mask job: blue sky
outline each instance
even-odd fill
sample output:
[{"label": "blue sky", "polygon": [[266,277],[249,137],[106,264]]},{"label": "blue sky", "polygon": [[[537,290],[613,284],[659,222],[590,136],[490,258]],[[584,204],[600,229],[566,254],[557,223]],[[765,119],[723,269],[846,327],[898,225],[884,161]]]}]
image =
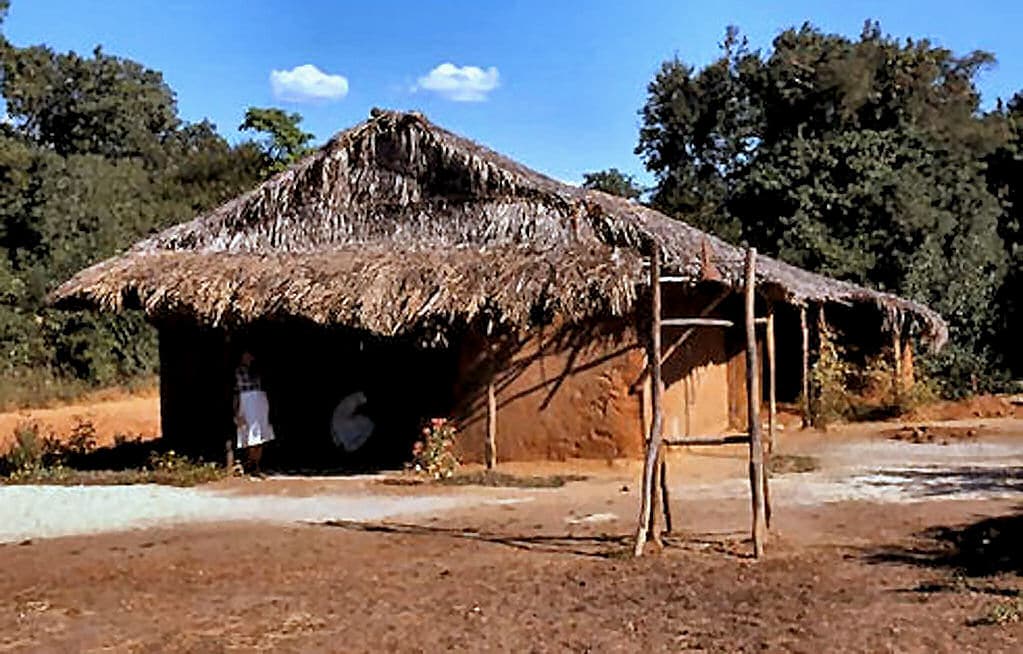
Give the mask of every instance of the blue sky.
[{"label": "blue sky", "polygon": [[[366,118],[371,106],[423,110],[431,119],[557,178],[578,182],[584,172],[615,166],[650,181],[634,151],[646,85],[664,60],[675,55],[698,66],[715,58],[726,25],[737,24],[756,47],[767,47],[779,30],[808,20],[830,32],[858,35],[865,18],[879,19],[885,31],[898,36],[924,37],[960,53],[979,48],[994,51],[1000,62],[980,79],[986,105],[1023,88],[1023,42],[1016,37],[1023,20],[1023,2],[979,0],[969,3],[944,0],[867,2],[789,1],[784,2],[682,1],[447,1],[334,2],[307,0],[14,0],[3,31],[17,45],[44,43],[61,51],[89,52],[98,43],[109,53],[133,58],[161,72],[176,92],[181,115],[188,120],[211,119],[232,141],[247,106],[278,106],[304,114],[306,128],[321,140]],[[279,72],[276,94],[270,80],[273,70]]]}]

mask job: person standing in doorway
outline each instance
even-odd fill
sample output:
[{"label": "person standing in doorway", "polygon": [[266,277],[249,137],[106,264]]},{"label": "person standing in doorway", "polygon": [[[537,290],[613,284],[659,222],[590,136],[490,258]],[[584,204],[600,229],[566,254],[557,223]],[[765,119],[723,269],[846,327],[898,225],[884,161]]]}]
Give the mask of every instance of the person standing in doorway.
[{"label": "person standing in doorway", "polygon": [[236,447],[240,450],[244,450],[246,454],[246,461],[245,465],[250,473],[262,476],[260,464],[263,452],[263,446],[276,438],[269,420],[269,405],[267,396],[263,389],[254,356],[248,351],[242,351],[235,373],[235,418],[237,429]]}]

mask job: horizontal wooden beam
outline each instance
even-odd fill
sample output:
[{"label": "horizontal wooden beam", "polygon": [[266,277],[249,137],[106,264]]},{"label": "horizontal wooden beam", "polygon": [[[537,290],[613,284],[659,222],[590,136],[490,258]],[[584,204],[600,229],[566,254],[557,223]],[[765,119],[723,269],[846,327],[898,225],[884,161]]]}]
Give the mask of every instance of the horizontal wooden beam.
[{"label": "horizontal wooden beam", "polygon": [[698,326],[711,327],[731,327],[735,326],[735,322],[731,320],[711,318],[676,318],[674,319],[666,319],[661,321],[662,326],[679,327],[694,327]]},{"label": "horizontal wooden beam", "polygon": [[751,437],[747,434],[727,434],[729,435],[707,436],[666,437],[662,440],[665,446],[704,446],[734,444],[748,444]]},{"label": "horizontal wooden beam", "polygon": [[[726,328],[735,326],[735,322],[727,319],[707,318],[677,318],[673,319],[665,319],[661,321],[662,326],[669,327],[697,327],[701,326],[708,327],[722,327]],[[767,325],[767,318],[756,318],[754,322],[758,325]]]}]

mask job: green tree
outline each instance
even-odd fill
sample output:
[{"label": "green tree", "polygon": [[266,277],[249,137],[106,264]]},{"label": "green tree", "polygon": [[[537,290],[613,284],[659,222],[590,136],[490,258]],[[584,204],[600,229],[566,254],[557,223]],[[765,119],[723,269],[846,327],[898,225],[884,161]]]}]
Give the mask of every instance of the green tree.
[{"label": "green tree", "polygon": [[268,172],[278,172],[285,169],[291,164],[311,151],[308,145],[314,136],[302,130],[299,126],[303,117],[297,113],[289,113],[277,108],[260,108],[250,107],[246,112],[244,120],[238,128],[243,131],[253,131],[265,135],[261,142],[266,160],[266,168]]},{"label": "green tree", "polygon": [[584,188],[598,190],[632,200],[638,199],[645,190],[636,182],[634,176],[623,173],[615,167],[610,169],[589,173],[583,175],[584,180],[582,185]]},{"label": "green tree", "polygon": [[1023,376],[1023,351],[1018,346],[1018,335],[1023,329],[1023,246],[1023,93],[1018,93],[1005,105],[1000,104],[993,114],[1004,121],[1009,134],[1006,143],[989,157],[987,170],[990,190],[1000,198],[1003,208],[998,227],[998,232],[1004,243],[1006,259],[1008,263],[1008,273],[998,295],[996,306],[999,319],[999,336],[996,347],[1003,355],[1014,376]]},{"label": "green tree", "polygon": [[43,45],[19,49],[11,48],[3,59],[2,92],[16,129],[25,137],[62,155],[81,154],[96,154],[109,157],[151,157],[162,148],[162,142],[180,126],[173,93],[164,82],[161,74],[128,59],[107,55],[97,46],[91,57],[83,57],[73,52],[58,54]]},{"label": "green tree", "polygon": [[[251,188],[261,177],[267,160],[259,145],[248,142],[231,147],[209,122],[185,124],[177,117],[173,94],[159,74],[131,60],[110,56],[97,49],[91,57],[55,53],[44,46],[20,48],[0,40],[0,86],[11,122],[0,126],[0,352],[0,404],[12,378],[18,386],[28,383],[27,377],[65,376],[90,384],[106,384],[157,368],[155,333],[140,315],[102,315],[47,310],[43,305],[44,295],[79,269],[117,253],[151,232],[187,219]],[[0,19],[6,5],[0,0]]]},{"label": "green tree", "polygon": [[997,227],[1002,208],[986,183],[986,159],[1006,141],[1004,121],[981,114],[975,78],[994,57],[979,51],[961,57],[924,41],[899,41],[883,35],[876,23],[868,23],[858,40],[825,33],[808,25],[780,33],[768,54],[750,50],[733,27],[727,31],[721,58],[699,71],[676,60],[666,62],[649,87],[638,150],[657,179],[652,201],[657,207],[734,241],[744,241],[794,264],[922,301],[938,309],[950,322],[953,343],[939,363],[962,386],[961,380],[991,367],[995,318],[991,309],[1007,267]]}]

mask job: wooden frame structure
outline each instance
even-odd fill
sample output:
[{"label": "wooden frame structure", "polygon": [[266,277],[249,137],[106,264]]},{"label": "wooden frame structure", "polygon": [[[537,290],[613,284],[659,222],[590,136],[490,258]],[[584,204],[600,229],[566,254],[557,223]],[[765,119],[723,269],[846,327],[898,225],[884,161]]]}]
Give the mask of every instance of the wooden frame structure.
[{"label": "wooden frame structure", "polygon": [[[672,531],[664,448],[678,446],[720,445],[746,443],[749,447],[749,473],[751,490],[753,555],[758,558],[763,555],[765,539],[771,516],[768,473],[765,465],[775,440],[776,417],[774,312],[769,302],[766,317],[756,318],[756,250],[750,247],[746,254],[743,289],[745,310],[747,415],[748,426],[746,434],[685,437],[663,435],[663,413],[662,364],[692,332],[694,328],[725,328],[735,326],[734,321],[706,317],[728,294],[722,295],[705,308],[697,318],[662,318],[661,282],[687,281],[681,278],[660,277],[661,258],[659,250],[655,245],[650,260],[651,319],[648,355],[652,414],[648,436],[646,440],[640,510],[634,546],[634,556],[641,556],[647,540],[661,544],[658,504],[662,507],[665,530]],[[769,425],[767,444],[763,437],[760,416],[761,395],[756,328],[759,323],[766,326],[766,334]],[[662,352],[661,333],[664,326],[685,326],[690,328],[666,352]]]}]

